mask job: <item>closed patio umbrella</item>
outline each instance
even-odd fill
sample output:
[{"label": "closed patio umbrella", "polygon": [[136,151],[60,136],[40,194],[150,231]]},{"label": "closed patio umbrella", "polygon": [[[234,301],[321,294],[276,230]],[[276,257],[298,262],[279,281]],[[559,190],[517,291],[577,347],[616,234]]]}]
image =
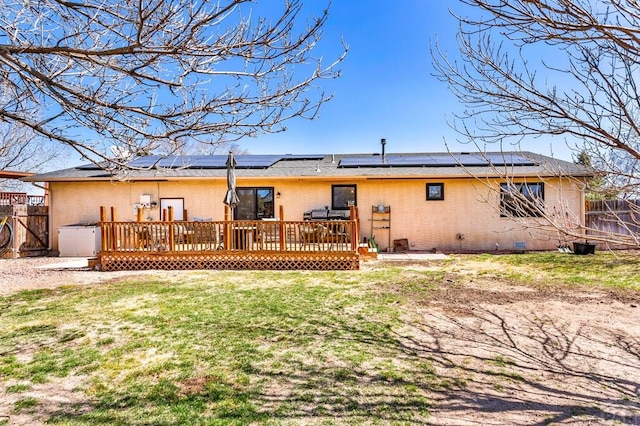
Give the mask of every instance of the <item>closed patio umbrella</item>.
[{"label": "closed patio umbrella", "polygon": [[[226,162],[227,172],[227,191],[225,196],[223,202],[230,207],[231,213],[231,220],[233,220],[233,211],[239,203],[239,198],[236,191],[236,183],[235,168],[237,164],[232,151],[229,151],[229,155]],[[228,222],[224,234],[224,247],[226,251],[231,248],[231,227]],[[227,220],[227,216],[225,213],[225,220]]]},{"label": "closed patio umbrella", "polygon": [[226,162],[227,172],[227,192],[224,199],[224,204],[228,205],[232,210],[239,204],[239,199],[236,190],[236,183],[235,168],[237,164],[232,151],[230,150],[228,158]]}]

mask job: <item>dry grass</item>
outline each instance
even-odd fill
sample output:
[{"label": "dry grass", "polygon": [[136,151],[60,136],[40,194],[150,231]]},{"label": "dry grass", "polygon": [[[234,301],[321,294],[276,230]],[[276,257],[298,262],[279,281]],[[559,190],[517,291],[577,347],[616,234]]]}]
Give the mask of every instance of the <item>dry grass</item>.
[{"label": "dry grass", "polygon": [[458,256],[446,261],[396,265],[373,265],[360,272],[183,272],[90,286],[26,291],[0,299],[0,424],[40,423],[67,424],[435,424],[485,422],[512,424],[566,423],[577,418],[599,424],[617,421],[631,423],[638,418],[637,376],[640,356],[638,299],[639,271],[634,257],[572,256],[553,253],[518,256]]}]

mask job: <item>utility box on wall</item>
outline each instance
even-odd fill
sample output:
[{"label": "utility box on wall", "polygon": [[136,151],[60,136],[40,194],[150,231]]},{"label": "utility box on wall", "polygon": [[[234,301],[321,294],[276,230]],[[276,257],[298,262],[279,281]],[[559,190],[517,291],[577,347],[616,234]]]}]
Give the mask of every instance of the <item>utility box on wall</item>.
[{"label": "utility box on wall", "polygon": [[100,227],[93,225],[66,225],[58,228],[58,248],[60,257],[90,257],[97,256],[101,247],[101,242]]}]

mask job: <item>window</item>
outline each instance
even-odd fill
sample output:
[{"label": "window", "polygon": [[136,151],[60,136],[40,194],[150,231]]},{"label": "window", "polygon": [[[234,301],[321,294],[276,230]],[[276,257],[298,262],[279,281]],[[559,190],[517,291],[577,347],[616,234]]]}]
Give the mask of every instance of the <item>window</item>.
[{"label": "window", "polygon": [[543,215],[544,201],[544,183],[515,183],[501,183],[501,217],[539,217]]},{"label": "window", "polygon": [[255,188],[237,188],[237,192],[239,199],[239,204],[234,210],[234,219],[239,220],[257,220],[265,218],[274,218],[274,191],[273,187],[257,187]]},{"label": "window", "polygon": [[357,198],[356,185],[332,185],[332,210],[348,210],[352,205],[357,206]]},{"label": "window", "polygon": [[426,186],[427,191],[426,194],[426,200],[444,200],[444,183],[427,183]]}]

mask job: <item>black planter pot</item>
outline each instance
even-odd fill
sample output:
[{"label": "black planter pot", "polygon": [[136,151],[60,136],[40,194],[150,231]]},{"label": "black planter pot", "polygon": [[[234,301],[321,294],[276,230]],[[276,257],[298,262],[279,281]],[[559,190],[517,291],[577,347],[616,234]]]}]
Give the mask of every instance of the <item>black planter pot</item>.
[{"label": "black planter pot", "polygon": [[595,254],[595,244],[583,243],[573,242],[573,250],[574,254],[583,255],[591,254]]}]

